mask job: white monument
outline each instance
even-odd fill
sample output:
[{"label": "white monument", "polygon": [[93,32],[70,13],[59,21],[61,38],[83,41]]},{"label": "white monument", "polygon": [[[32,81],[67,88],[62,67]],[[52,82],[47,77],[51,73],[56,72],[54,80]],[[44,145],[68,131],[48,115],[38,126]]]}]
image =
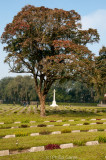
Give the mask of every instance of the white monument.
[{"label": "white monument", "polygon": [[54,92],[52,105],[49,106],[54,107],[59,106],[56,104],[55,97],[55,90],[54,88]]}]

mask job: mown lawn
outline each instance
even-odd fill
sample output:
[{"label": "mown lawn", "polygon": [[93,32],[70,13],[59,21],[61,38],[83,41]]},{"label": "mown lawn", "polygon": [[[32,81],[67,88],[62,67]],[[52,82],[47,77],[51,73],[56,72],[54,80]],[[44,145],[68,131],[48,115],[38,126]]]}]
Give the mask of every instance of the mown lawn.
[{"label": "mown lawn", "polygon": [[[0,150],[20,150],[37,146],[44,146],[48,144],[61,144],[72,143],[76,146],[73,148],[67,149],[63,149],[51,150],[33,153],[23,153],[15,155],[11,155],[3,157],[0,157],[0,160],[52,160],[52,159],[56,160],[60,159],[65,160],[70,159],[95,160],[105,160],[106,152],[105,153],[106,146],[105,141],[95,146],[84,146],[87,141],[92,141],[99,140],[99,137],[104,137],[105,140],[106,138],[106,132],[102,130],[106,129],[106,124],[99,124],[91,125],[90,123],[102,122],[106,122],[106,120],[100,120],[104,118],[106,119],[106,108],[102,107],[90,106],[70,106],[72,107],[66,106],[60,106],[56,108],[51,108],[48,106],[46,106],[46,117],[41,118],[39,114],[39,109],[36,108],[36,106],[30,106],[30,110],[27,106],[23,112],[21,112],[24,108],[24,107],[17,105],[16,106],[10,105],[0,105],[0,122],[4,122],[4,124],[0,124]],[[55,131],[61,131],[62,133],[62,134],[52,135],[42,135],[31,137],[30,134],[33,133],[45,132],[46,131],[52,132]],[[88,130],[91,129],[98,129],[102,131],[94,132],[87,132],[71,133],[72,130]],[[40,125],[38,124],[54,125],[54,127],[36,127],[30,128],[31,125]],[[18,137],[6,139],[3,139],[2,136],[8,135],[12,135],[10,134],[21,135]],[[22,125],[27,125],[27,128],[18,128],[12,129],[10,128],[6,129],[2,129],[8,127],[18,126],[20,127]],[[89,123],[86,125],[77,126],[77,124],[85,124],[83,123]],[[15,124],[16,120],[21,122],[20,124]],[[64,124],[70,124],[70,126],[61,126]],[[69,133],[63,133],[65,130],[71,132]],[[54,122],[58,120],[62,120],[62,122]],[[30,121],[37,121],[34,123],[30,123]],[[52,121],[50,122],[43,122],[45,121]],[[86,119],[83,122],[82,119]],[[69,120],[75,120],[70,122]],[[92,119],[97,119],[95,120],[90,120]],[[24,134],[27,136],[22,136]]]},{"label": "mown lawn", "polygon": [[93,146],[82,146],[68,149],[64,149],[50,150],[40,152],[30,153],[25,153],[14,155],[7,156],[3,157],[0,157],[0,160],[73,160],[71,159],[76,160],[105,160],[106,154],[106,144],[99,144],[101,145]]}]

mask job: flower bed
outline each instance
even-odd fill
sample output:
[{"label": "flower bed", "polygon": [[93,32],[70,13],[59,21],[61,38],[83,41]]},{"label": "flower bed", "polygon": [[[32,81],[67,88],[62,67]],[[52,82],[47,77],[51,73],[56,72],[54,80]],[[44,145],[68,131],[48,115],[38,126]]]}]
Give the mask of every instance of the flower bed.
[{"label": "flower bed", "polygon": [[51,150],[56,149],[60,149],[60,145],[56,144],[49,144],[45,146],[45,150]]}]

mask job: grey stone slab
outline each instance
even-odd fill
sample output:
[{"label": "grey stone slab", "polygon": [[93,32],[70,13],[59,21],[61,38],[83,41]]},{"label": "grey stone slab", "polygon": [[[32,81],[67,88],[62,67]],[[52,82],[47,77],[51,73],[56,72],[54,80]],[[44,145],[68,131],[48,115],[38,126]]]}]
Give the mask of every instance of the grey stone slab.
[{"label": "grey stone slab", "polygon": [[81,121],[85,121],[85,119],[81,119]]},{"label": "grey stone slab", "polygon": [[13,126],[15,127],[11,127],[11,129],[20,128],[17,126]]},{"label": "grey stone slab", "polygon": [[72,130],[74,131],[70,131],[73,133],[80,132],[80,130]]},{"label": "grey stone slab", "polygon": [[63,126],[70,126],[70,124],[63,124]]},{"label": "grey stone slab", "polygon": [[7,135],[3,138],[14,138],[16,136],[14,135]]},{"label": "grey stone slab", "polygon": [[29,152],[33,152],[44,151],[45,150],[44,146],[40,146],[36,147],[31,147],[29,150]]},{"label": "grey stone slab", "polygon": [[25,111],[26,107],[25,107],[21,109],[18,113],[18,115]]},{"label": "grey stone slab", "polygon": [[21,107],[18,107],[11,112],[12,113],[13,113],[19,110]]},{"label": "grey stone slab", "polygon": [[93,145],[98,145],[100,143],[97,141],[88,141],[90,142],[86,142],[86,146]]},{"label": "grey stone slab", "polygon": [[34,114],[35,113],[37,113],[37,111],[35,107],[33,107]]},{"label": "grey stone slab", "polygon": [[20,121],[18,122],[13,122],[16,124],[22,123]]},{"label": "grey stone slab", "polygon": [[27,114],[31,112],[31,107],[27,107]]},{"label": "grey stone slab", "polygon": [[70,122],[75,120],[69,120]]},{"label": "grey stone slab", "polygon": [[72,148],[73,147],[73,143],[70,143],[66,144],[61,144],[60,147],[62,149],[68,148]]},{"label": "grey stone slab", "polygon": [[95,129],[91,129],[87,132],[97,132],[99,130]]},{"label": "grey stone slab", "polygon": [[35,126],[30,126],[30,128],[37,127],[37,125],[33,125]]},{"label": "grey stone slab", "polygon": [[1,150],[0,152],[0,156],[4,156],[9,155],[9,150]]},{"label": "grey stone slab", "polygon": [[54,125],[47,125],[47,127],[54,127]]},{"label": "grey stone slab", "polygon": [[54,131],[56,132],[52,132],[51,134],[61,134],[61,131]]},{"label": "grey stone slab", "polygon": [[91,119],[91,121],[95,120],[97,119]]},{"label": "grey stone slab", "polygon": [[104,117],[103,119],[100,120],[106,120]]},{"label": "grey stone slab", "polygon": [[37,121],[30,121],[30,123],[35,123]]},{"label": "grey stone slab", "polygon": [[40,134],[38,133],[31,133],[30,136],[38,136]]},{"label": "grey stone slab", "polygon": [[0,124],[4,124],[4,122],[0,122]]},{"label": "grey stone slab", "polygon": [[51,122],[49,121],[43,121],[46,122]]},{"label": "grey stone slab", "polygon": [[77,124],[77,126],[84,125],[82,124]]},{"label": "grey stone slab", "polygon": [[55,122],[62,122],[62,120],[58,120]]},{"label": "grey stone slab", "polygon": [[97,123],[95,123],[90,123],[90,125],[93,125]]}]

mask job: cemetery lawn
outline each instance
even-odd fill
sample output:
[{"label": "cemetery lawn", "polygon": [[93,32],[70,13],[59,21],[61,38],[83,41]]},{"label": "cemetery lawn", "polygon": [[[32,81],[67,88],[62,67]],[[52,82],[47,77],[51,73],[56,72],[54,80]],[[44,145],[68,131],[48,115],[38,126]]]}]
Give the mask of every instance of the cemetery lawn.
[{"label": "cemetery lawn", "polygon": [[106,144],[99,144],[101,145],[93,146],[83,146],[74,148],[66,149],[49,150],[44,151],[40,152],[28,153],[24,153],[15,155],[11,155],[3,157],[0,157],[0,160],[53,160],[51,159],[56,160],[68,160],[72,159],[79,160],[105,160],[106,152]]},{"label": "cemetery lawn", "polygon": [[[50,160],[54,159],[56,160],[60,159],[65,160],[71,159],[90,160],[105,160],[106,152],[105,153],[106,147],[106,130],[106,116],[106,107],[97,107],[92,105],[86,106],[73,106],[75,105],[69,106],[60,106],[55,108],[51,108],[48,106],[46,106],[46,117],[42,118],[39,114],[40,110],[36,108],[36,106],[23,107],[19,105],[4,105],[0,105],[0,150],[9,150],[11,151],[27,149],[38,146],[44,146],[50,144],[56,144],[61,145],[59,144],[73,143],[75,147],[67,149],[59,149],[42,151],[31,153],[22,153],[13,155],[3,156],[0,157],[0,160],[38,160]],[[52,135],[50,134],[46,135],[30,136],[31,133],[38,133],[47,132],[51,133],[56,131],[61,131],[61,134],[56,134]],[[99,145],[89,146],[85,146],[85,143],[89,141],[99,141],[101,136],[105,141],[99,142]],[[11,138],[2,138],[8,135],[14,135],[17,137]],[[97,129],[97,132],[87,132],[92,129]],[[72,133],[73,130],[79,130],[82,132]],[[55,125],[53,126],[47,127],[47,125]],[[62,126],[68,124],[70,126]],[[55,122],[59,120],[63,121]],[[42,125],[43,127],[38,126]]]}]

